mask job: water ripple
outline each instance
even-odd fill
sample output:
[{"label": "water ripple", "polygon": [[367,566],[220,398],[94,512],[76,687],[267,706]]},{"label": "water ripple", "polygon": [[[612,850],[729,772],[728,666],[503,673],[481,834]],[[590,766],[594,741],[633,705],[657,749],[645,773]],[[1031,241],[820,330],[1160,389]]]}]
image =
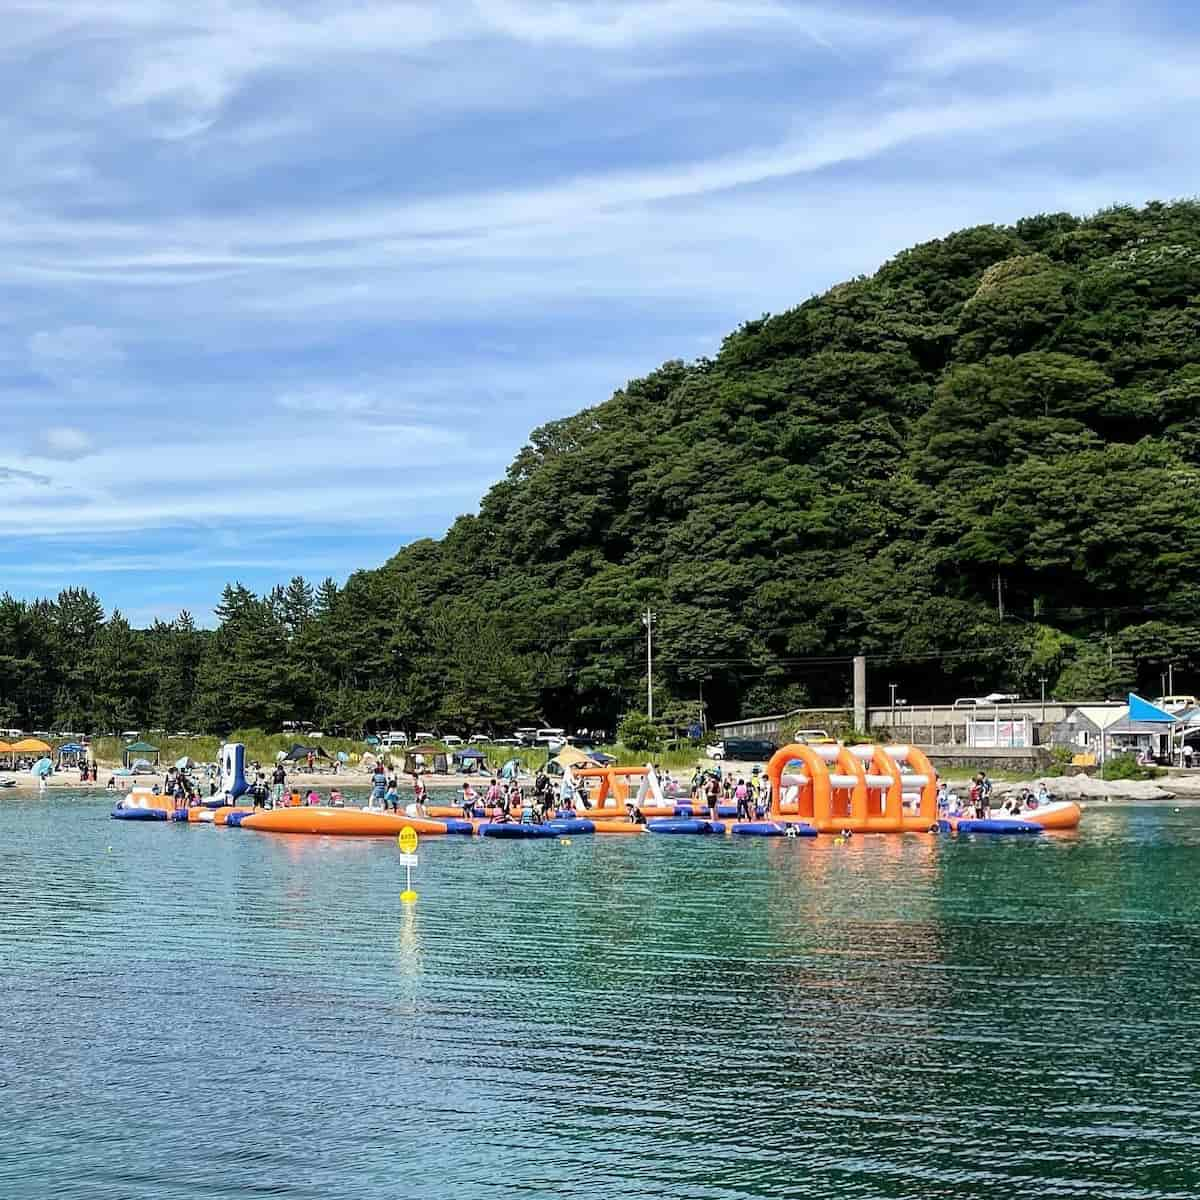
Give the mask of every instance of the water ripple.
[{"label": "water ripple", "polygon": [[24,1197],[403,1197],[434,1198],[789,1197],[1174,1200],[1200,1193],[1199,1079],[1189,1052],[1200,1033],[1200,810],[1098,808],[1078,835],[1021,841],[916,837],[785,843],[663,838],[571,839],[570,844],[425,839],[417,876],[418,906],[402,909],[395,847],[386,842],[274,837],[214,828],[111,823],[106,802],[66,796],[0,804],[0,1096],[3,1100],[0,1194]]}]

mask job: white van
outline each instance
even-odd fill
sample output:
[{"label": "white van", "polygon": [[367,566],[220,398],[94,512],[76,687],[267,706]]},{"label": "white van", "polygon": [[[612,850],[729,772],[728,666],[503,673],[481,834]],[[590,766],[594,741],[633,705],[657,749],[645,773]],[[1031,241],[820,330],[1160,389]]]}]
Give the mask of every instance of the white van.
[{"label": "white van", "polygon": [[555,743],[565,744],[565,729],[561,728],[548,728],[537,729],[534,734],[535,743],[539,745],[551,745]]},{"label": "white van", "polygon": [[408,743],[408,738],[406,733],[402,731],[389,731],[380,738],[380,745],[383,747],[406,746]]}]

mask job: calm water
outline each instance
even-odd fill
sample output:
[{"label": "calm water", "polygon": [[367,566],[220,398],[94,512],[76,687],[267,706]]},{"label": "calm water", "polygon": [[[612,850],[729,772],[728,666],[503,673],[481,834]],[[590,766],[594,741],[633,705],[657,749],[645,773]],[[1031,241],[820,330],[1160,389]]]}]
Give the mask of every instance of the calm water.
[{"label": "calm water", "polygon": [[0,802],[0,1196],[25,1197],[551,1197],[966,1197],[1193,1198],[1200,1190],[1200,1067],[1200,810],[1093,808],[1079,836],[1017,841],[859,838],[848,844],[643,837],[521,844],[459,839],[421,843],[415,910],[400,909],[401,876],[393,843],[271,837],[233,830],[110,822],[106,799]]}]

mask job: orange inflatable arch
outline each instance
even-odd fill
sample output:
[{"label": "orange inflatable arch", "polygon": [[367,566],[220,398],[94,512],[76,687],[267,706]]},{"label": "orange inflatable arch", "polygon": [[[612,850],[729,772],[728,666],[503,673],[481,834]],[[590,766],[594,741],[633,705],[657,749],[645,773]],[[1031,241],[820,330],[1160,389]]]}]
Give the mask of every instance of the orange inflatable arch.
[{"label": "orange inflatable arch", "polygon": [[[858,833],[927,832],[937,821],[937,774],[927,756],[915,746],[862,746],[790,744],[777,751],[768,764],[767,775],[771,785],[771,821],[804,820],[825,834],[849,830]],[[794,764],[800,764],[802,771],[787,771]]]}]

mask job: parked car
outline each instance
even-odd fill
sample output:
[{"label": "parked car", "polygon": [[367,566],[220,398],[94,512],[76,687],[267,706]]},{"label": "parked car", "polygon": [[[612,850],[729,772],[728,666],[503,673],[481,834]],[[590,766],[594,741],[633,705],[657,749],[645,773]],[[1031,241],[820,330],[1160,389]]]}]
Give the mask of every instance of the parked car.
[{"label": "parked car", "polygon": [[510,737],[508,738],[497,738],[492,740],[492,744],[502,746],[520,747],[525,744],[519,737]]},{"label": "parked car", "polygon": [[444,745],[448,747],[455,747],[463,745],[463,739],[455,735],[446,735],[441,739]]},{"label": "parked car", "polygon": [[421,731],[417,731],[414,735],[414,741],[419,743],[422,742],[429,742],[438,740],[434,733]]},{"label": "parked car", "polygon": [[763,739],[727,738],[706,748],[707,756],[718,761],[731,760],[756,762],[770,760],[777,748],[773,742]]},{"label": "parked car", "polygon": [[468,740],[469,744],[476,744],[487,743],[491,741],[491,740],[488,734],[478,732],[471,735]]}]

